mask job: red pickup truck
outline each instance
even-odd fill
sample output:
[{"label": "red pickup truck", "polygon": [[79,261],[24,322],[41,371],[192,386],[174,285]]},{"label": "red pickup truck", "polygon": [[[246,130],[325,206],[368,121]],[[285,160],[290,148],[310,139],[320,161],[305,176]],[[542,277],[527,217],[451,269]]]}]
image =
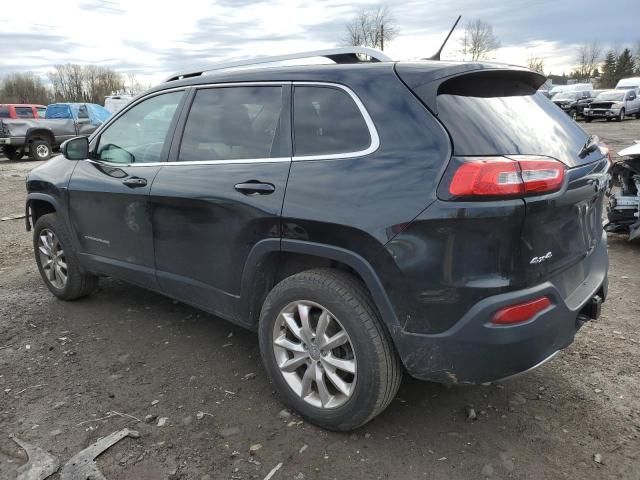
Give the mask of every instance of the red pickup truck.
[{"label": "red pickup truck", "polygon": [[46,106],[35,104],[0,104],[0,118],[9,118],[13,119],[24,118],[43,118],[46,110]]}]

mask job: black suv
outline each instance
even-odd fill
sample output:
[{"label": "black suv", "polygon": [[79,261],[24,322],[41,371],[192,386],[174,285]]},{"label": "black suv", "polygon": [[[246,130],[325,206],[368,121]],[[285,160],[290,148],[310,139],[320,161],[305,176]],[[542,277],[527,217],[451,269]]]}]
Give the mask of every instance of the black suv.
[{"label": "black suv", "polygon": [[602,224],[602,200],[608,180],[608,151],[537,90],[545,77],[526,69],[489,64],[430,61],[397,64],[369,50],[373,61],[364,62],[350,51],[335,50],[325,54],[339,64],[188,72],[174,77],[138,97],[90,136],[67,141],[62,154],[31,172],[27,181],[27,229],[33,223],[35,259],[46,285],[59,299],[72,300],[93,292],[100,276],[113,276],[195,306],[258,332],[264,367],[285,401],[310,421],[330,429],[347,430],[365,424],[392,401],[404,372],[419,379],[454,384],[489,382],[534,368],[571,343],[583,321],[596,317],[607,292],[608,255]]}]

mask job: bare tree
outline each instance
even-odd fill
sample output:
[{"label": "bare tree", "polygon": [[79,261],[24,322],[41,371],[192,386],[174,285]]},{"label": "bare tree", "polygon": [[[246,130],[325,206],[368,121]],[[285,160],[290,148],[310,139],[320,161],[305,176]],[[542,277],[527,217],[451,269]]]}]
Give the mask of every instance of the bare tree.
[{"label": "bare tree", "polygon": [[579,80],[587,81],[592,77],[598,66],[602,57],[602,48],[596,40],[592,42],[583,44],[578,46],[576,58],[577,65],[575,73]]},{"label": "bare tree", "polygon": [[384,50],[384,46],[394,39],[398,33],[395,23],[386,6],[378,8],[360,11],[357,15],[346,27],[346,35],[344,41],[348,45],[369,47]]},{"label": "bare tree", "polygon": [[63,65],[55,65],[54,70],[48,74],[52,84],[55,101],[80,102],[86,102],[103,104],[105,96],[125,90],[124,89],[125,84],[121,75],[110,68],[89,65],[85,66],[74,64],[67,64]]},{"label": "bare tree", "polygon": [[528,68],[539,73],[544,74],[544,61],[542,58],[538,57],[530,56],[527,61]]},{"label": "bare tree", "polygon": [[469,56],[471,61],[477,61],[486,58],[493,51],[500,47],[500,42],[493,32],[492,26],[488,23],[480,19],[476,19],[466,24],[463,36],[460,41],[462,48],[462,52],[465,58]]},{"label": "bare tree", "polygon": [[45,85],[41,78],[30,72],[25,73],[15,73],[7,75],[3,80],[0,89],[0,103],[31,103],[47,105],[50,101],[51,97],[51,92]]}]

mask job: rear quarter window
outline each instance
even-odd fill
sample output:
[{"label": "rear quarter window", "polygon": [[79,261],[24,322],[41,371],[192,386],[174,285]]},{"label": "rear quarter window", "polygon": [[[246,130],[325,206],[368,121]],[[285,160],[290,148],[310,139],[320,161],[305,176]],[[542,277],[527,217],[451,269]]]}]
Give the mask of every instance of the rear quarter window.
[{"label": "rear quarter window", "polygon": [[326,155],[355,153],[365,150],[370,146],[372,141],[369,129],[361,111],[348,93],[341,89],[333,87],[313,86],[296,86],[294,92],[294,156]]}]

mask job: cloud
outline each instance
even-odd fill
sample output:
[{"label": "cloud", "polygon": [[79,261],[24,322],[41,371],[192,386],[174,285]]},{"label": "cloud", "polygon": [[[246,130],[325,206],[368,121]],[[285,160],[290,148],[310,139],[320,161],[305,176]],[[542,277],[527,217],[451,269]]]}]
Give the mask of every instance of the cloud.
[{"label": "cloud", "polygon": [[[183,0],[176,5],[150,0],[88,0],[70,1],[30,0],[29,17],[24,16],[24,2],[7,2],[3,7],[4,19],[21,18],[21,22],[0,20],[0,46],[0,73],[30,70],[45,74],[54,64],[70,62],[101,65],[140,75],[145,81],[156,82],[173,72],[226,60],[332,47],[343,44],[345,26],[360,9],[380,5],[370,0],[260,0]],[[578,4],[553,0],[541,0],[533,4],[527,0],[499,0],[434,2],[423,0],[387,0],[387,6],[401,34],[386,48],[393,58],[423,58],[435,52],[458,14],[465,16],[457,32],[444,50],[443,58],[459,57],[458,39],[466,21],[479,18],[491,23],[503,46],[493,54],[494,60],[523,64],[531,54],[543,58],[547,67],[555,73],[569,70],[574,60],[576,45],[597,39],[605,46],[630,44],[637,40],[637,16],[624,13],[637,11],[636,0],[619,0],[611,7],[602,6],[600,0],[584,0]],[[597,24],[612,27],[594,30]]]}]

